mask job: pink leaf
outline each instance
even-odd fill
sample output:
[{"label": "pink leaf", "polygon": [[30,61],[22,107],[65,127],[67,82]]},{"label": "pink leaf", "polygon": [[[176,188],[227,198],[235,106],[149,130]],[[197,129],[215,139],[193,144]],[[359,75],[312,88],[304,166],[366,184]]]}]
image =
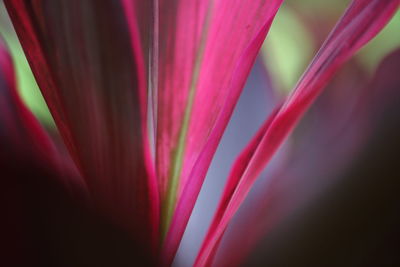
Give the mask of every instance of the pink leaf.
[{"label": "pink leaf", "polygon": [[337,182],[341,172],[352,163],[352,159],[356,159],[370,133],[365,120],[371,120],[369,99],[372,95],[372,90],[365,87],[368,76],[355,59],[350,61],[343,67],[302,119],[299,126],[284,149],[280,151],[282,160],[272,166],[270,162],[267,179],[259,184],[241,206],[237,214],[230,223],[218,251],[215,264],[219,266],[240,266],[255,248],[259,241],[264,238],[269,238],[268,234],[279,227],[281,223],[292,216],[306,203],[311,202],[314,197],[331,184]]},{"label": "pink leaf", "polygon": [[[205,52],[199,78],[197,91],[194,100],[194,107],[191,113],[191,118],[186,147],[185,161],[183,167],[183,171],[181,175],[179,199],[177,205],[167,237],[164,244],[163,255],[165,262],[171,262],[175,254],[200,190],[210,163],[238,99],[247,77],[274,17],[282,1],[255,1],[249,2],[231,1],[220,1],[218,8],[214,7],[215,19],[210,21],[209,40],[205,48]],[[253,22],[249,19],[258,10],[259,17]],[[227,16],[226,24],[222,22],[224,14],[228,13],[232,10],[236,10]],[[223,46],[228,40],[240,46]],[[229,35],[234,27],[238,27],[238,32],[229,37]],[[228,2],[234,2],[234,5],[227,8]],[[242,19],[242,24],[235,25]]]},{"label": "pink leaf", "polygon": [[[210,21],[210,27],[207,33],[207,42],[205,43],[203,59],[199,73],[196,93],[191,114],[188,136],[185,152],[185,159],[181,176],[181,193],[191,174],[194,165],[199,155],[208,141],[211,131],[223,132],[233,110],[262,43],[282,2],[278,0],[236,1],[217,1],[211,11],[213,16]],[[220,117],[224,117],[224,121],[217,127]],[[220,114],[227,113],[230,114],[225,117]]]},{"label": "pink leaf", "polygon": [[1,142],[0,162],[11,168],[15,163],[11,159],[16,158],[20,161],[25,162],[35,166],[40,166],[50,172],[54,173],[57,178],[56,182],[64,185],[69,194],[87,194],[85,183],[77,173],[75,168],[70,164],[70,159],[61,153],[53,141],[34,116],[25,105],[21,99],[17,90],[15,76],[11,58],[1,38],[0,39],[0,144]]},{"label": "pink leaf", "polygon": [[23,103],[18,94],[16,87],[15,75],[11,58],[0,38],[0,133],[2,145],[2,154],[10,153],[19,155],[20,157],[24,157],[28,160],[33,160],[41,163],[46,162],[51,167],[58,167],[60,164],[60,156],[53,143],[47,134],[36,119]]},{"label": "pink leaf", "polygon": [[[196,260],[195,266],[205,266],[210,265],[217,246],[229,222],[248,193],[255,180],[276,151],[297,123],[307,109],[319,94],[338,68],[359,49],[379,32],[386,24],[397,9],[399,4],[398,0],[379,1],[361,0],[354,0],[336,26],[297,85],[295,89],[279,110],[276,115],[272,115],[271,122],[263,137],[254,153],[249,153],[250,159],[246,159],[248,163],[239,180],[233,172],[228,180],[226,192],[223,196],[219,207]],[[240,158],[232,169],[237,169],[236,165],[242,165]],[[236,186],[232,194],[232,182]]]},{"label": "pink leaf", "polygon": [[120,1],[82,1],[76,0],[56,1],[14,0],[5,2],[12,20],[36,79],[63,138],[73,158],[86,182],[97,207],[133,233],[147,240],[157,232],[158,195],[148,151],[146,116],[146,100],[145,75],[142,56],[138,46],[138,36],[133,36],[137,32],[125,13]]}]

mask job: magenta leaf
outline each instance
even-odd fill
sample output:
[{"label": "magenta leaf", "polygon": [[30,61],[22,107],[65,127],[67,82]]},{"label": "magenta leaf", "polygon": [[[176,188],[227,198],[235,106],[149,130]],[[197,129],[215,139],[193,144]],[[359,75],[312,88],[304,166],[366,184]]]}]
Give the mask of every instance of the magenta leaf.
[{"label": "magenta leaf", "polygon": [[[158,6],[154,6],[154,16],[157,20],[153,28],[154,36],[151,49],[153,57],[151,72],[153,78],[152,85],[154,113],[156,162],[157,175],[159,180],[162,205],[162,235],[165,235],[174,210],[179,188],[185,181],[181,174],[183,166],[188,164],[186,158],[191,156],[191,151],[185,153],[185,148],[189,140],[189,125],[196,120],[192,112],[192,108],[196,100],[196,92],[204,52],[207,41],[211,15],[211,1],[183,1],[179,0],[169,1],[158,1]],[[192,136],[197,144],[202,145],[202,139]]]},{"label": "magenta leaf", "polygon": [[0,178],[0,207],[1,213],[0,230],[2,253],[1,266],[113,266],[117,265],[144,266],[155,266],[155,259],[149,255],[141,240],[132,239],[120,227],[110,224],[109,220],[88,208],[88,193],[84,183],[69,159],[50,138],[21,100],[17,91],[11,59],[0,39]]},{"label": "magenta leaf", "polygon": [[[266,180],[261,183],[242,204],[237,214],[229,225],[219,249],[214,263],[218,266],[240,266],[255,248],[262,238],[270,238],[269,234],[299,211],[301,207],[312,202],[318,194],[333,183],[337,183],[343,170],[353,163],[354,159],[358,158],[360,152],[370,134],[366,121],[374,119],[370,116],[371,106],[369,102],[372,90],[365,86],[369,77],[355,58],[347,63],[339,72],[306,114],[301,121],[299,126],[285,146],[280,152],[279,162],[270,163]],[[249,229],[244,232],[240,229]]]},{"label": "magenta leaf", "polygon": [[[198,74],[190,90],[194,90],[192,103],[186,112],[190,112],[190,121],[180,127],[185,127],[184,150],[182,154],[182,163],[179,180],[179,188],[176,194],[178,201],[164,245],[163,252],[163,258],[167,264],[171,262],[175,254],[193,208],[212,158],[231,115],[253,63],[275,15],[282,1],[221,1],[213,5],[209,19],[207,32],[202,49],[196,53],[203,53],[197,70]],[[165,119],[174,120],[168,112],[160,113]],[[226,43],[235,43],[232,47]],[[175,105],[182,106],[178,103],[169,105]],[[176,101],[176,97],[169,100]]]},{"label": "magenta leaf", "polygon": [[3,156],[10,153],[23,157],[27,160],[31,160],[46,164],[51,168],[56,168],[61,167],[61,158],[53,142],[33,115],[27,108],[21,100],[17,91],[14,71],[11,58],[0,38],[0,133],[2,152]]},{"label": "magenta leaf", "polygon": [[[0,39],[0,144],[1,148],[0,155],[0,161],[4,168],[25,168],[12,161],[12,159],[17,159],[22,162],[28,162],[33,166],[39,166],[49,172],[55,174],[57,182],[65,186],[67,192],[72,195],[77,194],[84,198],[87,193],[84,182],[70,163],[69,158],[63,155],[53,141],[34,116],[25,105],[21,99],[17,90],[14,69],[12,60],[1,38]],[[7,173],[3,173],[2,178],[6,179]]]},{"label": "magenta leaf", "polygon": [[37,81],[67,147],[87,184],[96,207],[118,223],[143,240],[150,240],[155,237],[158,229],[158,196],[156,184],[148,149],[146,118],[146,100],[145,75],[141,51],[138,50],[139,37],[134,35],[136,31],[125,15],[123,7],[119,1],[81,1],[77,0],[55,1],[12,0],[5,2],[10,16]]},{"label": "magenta leaf", "polygon": [[[379,1],[355,0],[351,4],[315,57],[311,64],[296,86],[293,92],[278,111],[269,118],[270,123],[258,145],[254,153],[246,153],[251,159],[240,157],[232,170],[240,170],[240,174],[232,173],[228,180],[227,186],[215,216],[196,260],[195,266],[206,266],[210,265],[217,246],[229,222],[245,198],[257,177],[305,112],[340,66],[360,48],[377,34],[388,22],[398,7],[400,1]],[[248,151],[253,151],[254,140],[249,146]],[[243,165],[243,159],[247,163],[245,168],[236,166]]]},{"label": "magenta leaf", "polygon": [[[234,221],[239,223],[230,224],[216,257],[216,266],[239,266],[243,264],[243,258],[249,255],[249,251],[253,251],[261,238],[265,240],[275,240],[281,238],[273,235],[268,236],[272,229],[276,229],[290,221],[297,223],[297,215],[303,214],[304,208],[315,204],[316,200],[321,201],[321,196],[329,195],[338,184],[347,183],[357,176],[358,188],[365,188],[366,177],[357,175],[349,175],[360,160],[369,156],[364,151],[369,151],[374,144],[374,140],[378,139],[376,146],[382,147],[382,143],[388,142],[382,136],[382,129],[388,127],[395,138],[397,132],[390,128],[390,124],[398,125],[391,118],[396,117],[395,111],[400,99],[400,78],[397,71],[400,66],[400,50],[398,49],[384,58],[373,76],[366,75],[356,59],[346,64],[308,112],[302,121],[303,126],[294,133],[295,145],[287,144],[292,148],[288,162],[271,175],[266,187],[257,190],[258,198],[247,201],[240,209]],[[324,259],[332,249],[339,254],[346,249],[339,241],[336,247],[330,246],[319,253],[319,258]],[[353,224],[355,219],[352,215],[341,220],[344,225]],[[335,240],[339,240],[347,233],[341,233],[333,238],[325,241],[331,244]],[[383,182],[380,176],[373,185],[376,189]],[[307,258],[313,258],[313,250],[308,250],[310,255],[301,255],[302,259]],[[372,153],[375,160],[383,155],[379,153]],[[295,239],[289,237],[286,243],[296,243]],[[328,209],[324,208],[326,214],[335,213]],[[371,203],[376,203],[376,199],[368,197]],[[330,227],[321,231],[334,232]],[[267,261],[271,254],[264,254]],[[239,227],[243,229],[251,229],[247,231],[240,231]],[[246,203],[252,209],[245,209]],[[398,177],[394,174],[387,177]],[[367,173],[371,172],[369,165]],[[388,179],[384,175],[383,180]],[[296,262],[295,258],[290,262]],[[286,232],[285,236],[291,235]]]}]

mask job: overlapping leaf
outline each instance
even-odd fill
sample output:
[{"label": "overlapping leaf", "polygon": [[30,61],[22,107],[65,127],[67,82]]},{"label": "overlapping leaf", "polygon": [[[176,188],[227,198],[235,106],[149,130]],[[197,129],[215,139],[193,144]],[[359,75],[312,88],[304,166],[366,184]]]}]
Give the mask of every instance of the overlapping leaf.
[{"label": "overlapping leaf", "polygon": [[2,154],[13,153],[30,160],[34,160],[46,162],[55,169],[59,164],[60,157],[57,152],[54,145],[49,137],[38,122],[31,113],[25,106],[18,95],[12,61],[1,39],[0,40],[0,131]]},{"label": "overlapping leaf", "polygon": [[[259,143],[253,153],[248,153],[254,149],[246,149],[235,163],[233,170],[239,169],[241,173],[231,173],[225,190],[213,221],[202,246],[195,264],[197,266],[210,265],[217,246],[230,220],[248,193],[255,180],[275,152],[307,109],[315,99],[338,68],[353,54],[380,31],[384,27],[398,7],[400,1],[377,1],[355,0],[351,4],[330,35],[297,85],[293,92],[275,114],[269,119],[271,122],[260,140],[257,135],[248,147],[253,147],[255,142]],[[245,168],[239,167],[245,164]]]},{"label": "overlapping leaf", "polygon": [[[90,191],[96,206],[139,237],[148,240],[153,236],[153,246],[157,243],[155,239],[159,225],[159,196],[161,200],[161,234],[165,241],[163,245],[163,260],[167,265],[172,261],[213,156],[264,38],[282,1],[278,0],[223,0],[209,1],[157,0],[151,1],[129,0],[112,1],[46,0],[5,0],[6,4],[32,69],[61,134]],[[317,55],[292,94],[267,121],[235,164],[213,223],[206,238],[196,264],[201,266],[210,264],[216,248],[229,221],[243,200],[257,176],[339,66],[377,33],[384,26],[399,4],[397,0],[372,1],[354,0],[350,7]],[[149,134],[154,136],[155,163],[150,157]],[[148,119],[153,127],[149,130],[147,125]]]},{"label": "overlapping leaf", "polygon": [[146,120],[146,96],[141,53],[133,40],[138,40],[124,14],[123,7],[119,1],[58,1],[14,0],[5,2],[21,43],[41,90],[64,140],[73,158],[86,182],[97,207],[108,214],[120,224],[147,240],[151,232],[157,232],[157,195],[154,177],[148,155]]},{"label": "overlapping leaf", "polygon": [[282,1],[233,1],[194,1],[190,3],[183,1],[175,1],[177,13],[162,11],[163,5],[160,1],[160,25],[165,25],[160,28],[158,97],[157,112],[157,156],[159,178],[167,177],[165,198],[166,214],[164,218],[167,222],[172,219],[171,227],[164,245],[164,257],[170,262],[178,246],[213,155],[234,108],[248,74],[275,15]]},{"label": "overlapping leaf", "polygon": [[258,187],[253,190],[238,211],[237,215],[227,229],[215,259],[215,264],[219,266],[240,266],[246,258],[256,247],[259,241],[266,237],[294,214],[298,214],[302,206],[311,202],[322,191],[330,185],[337,182],[341,172],[351,164],[356,159],[370,134],[366,121],[373,120],[370,114],[370,101],[372,88],[365,87],[368,77],[367,72],[353,59],[341,69],[339,74],[327,87],[304,117],[283,151],[280,151],[282,160],[271,164],[265,181],[261,182]]}]

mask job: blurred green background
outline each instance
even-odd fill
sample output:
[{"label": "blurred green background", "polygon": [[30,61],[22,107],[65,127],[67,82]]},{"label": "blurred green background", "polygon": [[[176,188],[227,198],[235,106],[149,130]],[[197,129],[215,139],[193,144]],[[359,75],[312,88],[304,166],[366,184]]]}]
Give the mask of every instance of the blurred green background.
[{"label": "blurred green background", "polygon": [[4,5],[3,0],[0,3],[0,34],[6,43],[12,55],[14,62],[18,86],[21,96],[27,105],[40,121],[46,126],[53,126],[54,123],[39,89],[30,68],[14,30]]},{"label": "blurred green background", "polygon": [[[307,0],[286,0],[282,6],[277,15],[265,42],[262,50],[264,59],[272,78],[274,85],[280,90],[287,92],[291,90],[332,28],[340,17],[350,1],[346,0],[325,1]],[[366,70],[372,73],[385,55],[400,47],[400,12],[398,11],[388,25],[375,38],[356,54],[356,58]]]}]

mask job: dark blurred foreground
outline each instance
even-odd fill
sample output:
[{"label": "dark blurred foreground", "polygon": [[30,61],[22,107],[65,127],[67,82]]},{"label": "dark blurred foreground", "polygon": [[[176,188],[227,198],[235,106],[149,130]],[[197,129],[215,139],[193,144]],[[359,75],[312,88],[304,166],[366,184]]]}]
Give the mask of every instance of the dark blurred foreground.
[{"label": "dark blurred foreground", "polygon": [[55,174],[47,168],[41,167],[31,161],[14,157],[10,153],[4,157],[0,157],[1,184],[0,199],[1,218],[0,227],[0,242],[1,248],[0,267],[17,266],[25,267],[34,266],[151,266],[149,257],[142,251],[142,247],[129,238],[129,234],[115,227],[104,219],[83,206],[78,197],[67,193],[65,187],[57,181]]}]

